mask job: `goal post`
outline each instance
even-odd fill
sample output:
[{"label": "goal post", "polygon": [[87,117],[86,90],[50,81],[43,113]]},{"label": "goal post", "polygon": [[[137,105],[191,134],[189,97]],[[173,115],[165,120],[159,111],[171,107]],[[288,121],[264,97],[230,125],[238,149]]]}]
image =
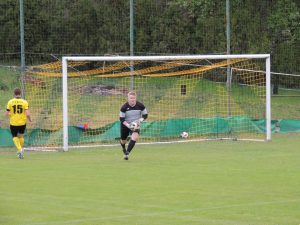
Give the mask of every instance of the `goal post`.
[{"label": "goal post", "polygon": [[[67,92],[68,88],[67,82],[68,82],[67,76],[68,78],[68,61],[94,61],[109,62],[113,62],[120,61],[118,62],[130,61],[128,62],[137,61],[169,61],[192,60],[215,60],[222,59],[226,60],[233,59],[265,59],[265,105],[266,135],[265,139],[270,141],[271,137],[271,119],[270,96],[271,91],[270,88],[270,54],[256,54],[254,55],[196,55],[174,56],[117,56],[105,57],[101,56],[97,57],[90,56],[84,57],[63,57],[62,61],[63,67],[63,106],[64,128],[63,149],[66,151],[68,148],[68,102],[67,98],[68,94]],[[136,74],[131,74],[132,76]],[[150,115],[151,118],[151,112]]]},{"label": "goal post", "polygon": [[[121,107],[127,100],[127,94],[131,89],[137,92],[138,100],[144,103],[149,113],[147,120],[142,123],[139,143],[153,143],[202,140],[210,139],[257,140],[271,140],[271,123],[270,54],[265,54],[244,55],[194,55],[150,56],[68,56],[62,57],[62,62],[55,62],[33,67],[26,74],[26,86],[27,98],[31,106],[31,113],[35,123],[28,125],[29,147],[60,148],[67,152],[69,148],[84,146],[118,145],[120,136],[119,112]],[[188,138],[183,139],[179,136],[183,132],[188,132]],[[231,72],[229,77],[227,71],[230,66]]]}]

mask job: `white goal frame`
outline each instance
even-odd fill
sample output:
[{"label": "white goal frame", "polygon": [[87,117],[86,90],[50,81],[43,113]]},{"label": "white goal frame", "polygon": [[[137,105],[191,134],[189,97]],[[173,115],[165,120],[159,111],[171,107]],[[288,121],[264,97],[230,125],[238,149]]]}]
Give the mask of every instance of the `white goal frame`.
[{"label": "white goal frame", "polygon": [[131,61],[146,60],[150,61],[167,60],[180,60],[213,59],[224,59],[222,60],[231,59],[238,59],[236,58],[245,59],[265,59],[266,89],[266,141],[271,141],[271,83],[270,54],[239,54],[237,55],[185,55],[175,56],[177,55],[169,56],[66,56],[62,57],[62,71],[63,103],[63,150],[67,152],[69,147],[68,140],[68,88],[68,61]]}]

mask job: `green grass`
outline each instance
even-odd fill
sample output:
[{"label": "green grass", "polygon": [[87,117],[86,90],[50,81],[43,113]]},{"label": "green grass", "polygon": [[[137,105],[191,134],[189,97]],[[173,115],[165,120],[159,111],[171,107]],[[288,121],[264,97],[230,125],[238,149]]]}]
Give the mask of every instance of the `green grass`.
[{"label": "green grass", "polygon": [[130,225],[134,224],[143,225],[163,225],[167,224],[178,225],[186,224],[191,225],[279,225],[292,225],[299,224],[300,208],[300,181],[299,176],[300,166],[299,135],[275,136],[272,142],[202,142],[156,145],[137,145],[129,161],[123,161],[120,147],[116,147],[82,150],[73,150],[64,153],[26,152],[26,157],[23,161],[16,158],[14,149],[0,149],[0,224],[7,225],[60,225],[64,224],[97,225]]},{"label": "green grass", "polygon": [[279,97],[273,96],[271,100],[272,119],[299,119],[300,117],[300,98],[298,97]]}]

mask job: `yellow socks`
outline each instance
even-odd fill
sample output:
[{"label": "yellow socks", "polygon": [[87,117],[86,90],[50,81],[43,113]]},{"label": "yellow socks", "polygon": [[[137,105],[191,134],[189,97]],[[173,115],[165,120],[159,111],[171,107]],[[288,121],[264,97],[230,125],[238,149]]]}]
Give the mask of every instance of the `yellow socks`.
[{"label": "yellow socks", "polygon": [[19,139],[21,147],[22,149],[24,146],[24,137],[19,137]]},{"label": "yellow socks", "polygon": [[17,137],[13,137],[13,141],[15,145],[18,150],[18,152],[21,152],[22,147],[20,141],[21,140]]}]

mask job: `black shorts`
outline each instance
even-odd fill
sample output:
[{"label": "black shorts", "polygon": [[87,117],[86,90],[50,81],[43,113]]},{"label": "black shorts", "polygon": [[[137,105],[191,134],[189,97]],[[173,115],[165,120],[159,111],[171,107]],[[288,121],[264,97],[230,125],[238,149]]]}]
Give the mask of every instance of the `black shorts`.
[{"label": "black shorts", "polygon": [[19,126],[15,126],[11,125],[10,126],[11,133],[13,137],[17,137],[19,133],[20,134],[24,134],[26,127],[26,125]]},{"label": "black shorts", "polygon": [[[130,133],[130,136],[133,132],[132,130],[131,130],[127,127],[121,123],[121,128],[120,126],[121,134],[121,138],[122,140],[126,140],[129,135]],[[134,131],[135,132],[140,133],[140,130],[138,129]]]}]

